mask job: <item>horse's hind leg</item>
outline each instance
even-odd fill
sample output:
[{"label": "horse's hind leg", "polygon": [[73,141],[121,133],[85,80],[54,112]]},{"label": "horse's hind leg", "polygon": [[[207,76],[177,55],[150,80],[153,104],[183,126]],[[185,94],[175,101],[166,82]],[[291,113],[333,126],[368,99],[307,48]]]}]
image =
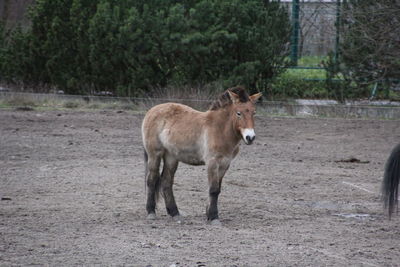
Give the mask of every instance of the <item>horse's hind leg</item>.
[{"label": "horse's hind leg", "polygon": [[161,188],[163,196],[165,201],[166,209],[169,215],[173,217],[178,216],[179,212],[176,204],[174,196],[173,191],[174,176],[177,169],[178,164],[177,160],[167,153],[164,156],[164,163],[163,170],[161,176]]},{"label": "horse's hind leg", "polygon": [[146,178],[147,188],[147,199],[146,208],[148,215],[148,219],[155,219],[155,212],[156,204],[159,192],[160,184],[159,165],[160,167],[161,157],[155,153],[151,153],[148,155],[147,162]]}]

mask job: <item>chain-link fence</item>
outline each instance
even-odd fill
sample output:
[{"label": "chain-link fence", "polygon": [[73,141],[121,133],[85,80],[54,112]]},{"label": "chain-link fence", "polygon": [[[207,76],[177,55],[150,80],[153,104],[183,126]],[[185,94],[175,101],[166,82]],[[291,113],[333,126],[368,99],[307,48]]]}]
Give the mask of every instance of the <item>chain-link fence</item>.
[{"label": "chain-link fence", "polygon": [[321,61],[331,52],[336,54],[338,49],[339,33],[336,26],[340,17],[340,9],[341,1],[337,0],[282,0],[281,3],[287,7],[292,22],[293,28],[291,39],[291,59],[294,66],[313,67],[321,66]]}]

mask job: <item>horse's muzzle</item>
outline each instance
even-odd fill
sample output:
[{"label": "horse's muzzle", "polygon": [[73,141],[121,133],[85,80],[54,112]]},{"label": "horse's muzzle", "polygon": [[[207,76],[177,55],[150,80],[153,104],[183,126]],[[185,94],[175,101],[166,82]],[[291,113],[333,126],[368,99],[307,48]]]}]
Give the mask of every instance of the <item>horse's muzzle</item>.
[{"label": "horse's muzzle", "polygon": [[244,141],[247,145],[251,145],[255,139],[255,134],[254,129],[249,129],[247,128],[242,131],[242,134]]}]

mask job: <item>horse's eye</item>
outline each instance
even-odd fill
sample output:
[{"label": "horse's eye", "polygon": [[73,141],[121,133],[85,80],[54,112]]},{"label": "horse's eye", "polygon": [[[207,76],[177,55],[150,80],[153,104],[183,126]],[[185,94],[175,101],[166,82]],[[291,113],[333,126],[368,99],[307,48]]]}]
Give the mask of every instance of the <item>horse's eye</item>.
[{"label": "horse's eye", "polygon": [[236,112],[237,116],[241,117],[239,116],[241,116],[241,112],[237,111],[239,112]]}]

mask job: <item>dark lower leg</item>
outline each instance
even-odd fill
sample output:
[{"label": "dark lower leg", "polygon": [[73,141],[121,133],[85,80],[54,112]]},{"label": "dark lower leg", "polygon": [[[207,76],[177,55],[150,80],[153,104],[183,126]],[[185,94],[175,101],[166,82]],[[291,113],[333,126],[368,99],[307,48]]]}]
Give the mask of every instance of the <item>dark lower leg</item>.
[{"label": "dark lower leg", "polygon": [[218,219],[218,205],[217,207],[218,197],[220,192],[220,188],[212,188],[211,186],[209,193],[210,202],[209,206],[207,210],[207,217],[209,221],[211,221],[217,219]]},{"label": "dark lower leg", "polygon": [[157,199],[156,194],[157,196],[157,183],[159,183],[159,178],[158,174],[154,172],[150,172],[147,178],[147,196],[146,209],[148,214],[155,213],[155,211]]},{"label": "dark lower leg", "polygon": [[154,214],[155,212],[156,205],[160,182],[159,167],[161,159],[161,158],[156,155],[152,154],[148,154],[147,161],[146,179],[147,191],[147,196],[146,209],[148,214]]},{"label": "dark lower leg", "polygon": [[156,203],[155,199],[155,195],[154,190],[150,190],[149,188],[147,195],[147,199],[146,208],[148,214],[155,213]]},{"label": "dark lower leg", "polygon": [[225,173],[229,166],[229,164],[224,164],[217,158],[211,160],[208,164],[208,175],[209,191],[209,195],[210,203],[207,210],[207,216],[209,221],[218,219],[218,197],[221,191],[221,187],[222,179]]},{"label": "dark lower leg", "polygon": [[176,171],[178,163],[178,162],[171,157],[168,157],[168,155],[165,155],[164,160],[164,166],[161,177],[162,177],[161,182],[162,193],[165,201],[166,209],[169,215],[173,217],[179,215],[179,213],[175,200],[173,192],[173,187],[174,175]]},{"label": "dark lower leg", "polygon": [[178,207],[176,205],[174,194],[173,190],[172,192],[172,187],[173,183],[169,177],[163,176],[162,182],[161,186],[163,195],[165,202],[165,206],[167,209],[168,214],[172,216],[173,217],[177,215],[179,215]]},{"label": "dark lower leg", "polygon": [[166,208],[167,211],[169,215],[173,217],[179,215],[179,213],[175,200],[172,189],[172,186],[165,186],[167,187],[163,187],[163,195],[165,200]]}]

